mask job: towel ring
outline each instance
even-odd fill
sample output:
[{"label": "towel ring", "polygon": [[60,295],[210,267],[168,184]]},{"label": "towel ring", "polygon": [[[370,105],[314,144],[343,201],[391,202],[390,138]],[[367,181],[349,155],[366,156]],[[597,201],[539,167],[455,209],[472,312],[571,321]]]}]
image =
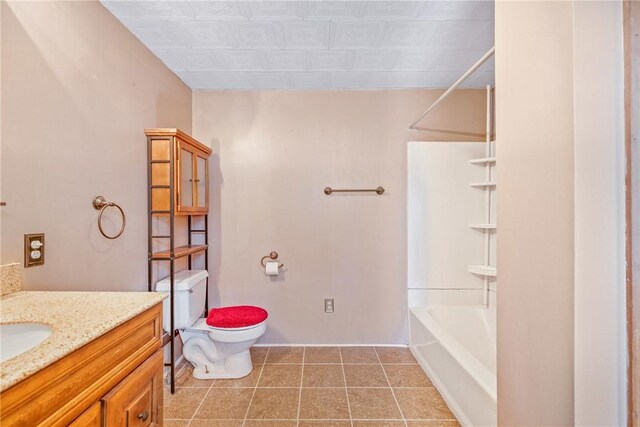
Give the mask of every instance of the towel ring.
[{"label": "towel ring", "polygon": [[[104,237],[112,240],[118,238],[124,231],[126,224],[126,218],[125,214],[123,210],[120,206],[113,202],[109,202],[102,196],[96,196],[93,201],[93,207],[97,210],[101,210],[98,219],[98,226],[99,230]],[[113,207],[117,208],[120,212],[122,217],[122,225],[120,231],[116,235],[112,236],[107,235],[104,231],[101,223],[103,214],[108,207]]]}]

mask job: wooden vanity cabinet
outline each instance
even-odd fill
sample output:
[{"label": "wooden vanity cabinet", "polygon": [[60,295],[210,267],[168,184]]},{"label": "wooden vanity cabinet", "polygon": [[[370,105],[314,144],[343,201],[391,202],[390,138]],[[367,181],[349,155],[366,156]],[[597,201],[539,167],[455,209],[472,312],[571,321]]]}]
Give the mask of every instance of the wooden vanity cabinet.
[{"label": "wooden vanity cabinet", "polygon": [[209,183],[208,160],[212,150],[178,129],[159,128],[144,130],[147,137],[150,163],[151,203],[153,212],[169,212],[171,205],[171,196],[173,195],[174,214],[179,215],[206,214],[209,208],[208,181]]},{"label": "wooden vanity cabinet", "polygon": [[127,427],[152,426],[161,426],[163,422],[163,354],[161,349],[162,333],[162,304],[158,304],[87,344],[63,358],[4,391],[0,395],[0,423],[3,427],[16,426]]}]

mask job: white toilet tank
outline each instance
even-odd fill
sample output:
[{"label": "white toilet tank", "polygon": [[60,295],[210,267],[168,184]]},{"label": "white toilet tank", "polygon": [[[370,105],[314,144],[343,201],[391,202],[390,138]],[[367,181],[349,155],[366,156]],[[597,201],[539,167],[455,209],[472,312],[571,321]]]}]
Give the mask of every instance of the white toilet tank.
[{"label": "white toilet tank", "polygon": [[[178,272],[174,276],[174,325],[175,329],[183,329],[191,327],[203,314],[205,307],[206,281],[209,273],[205,270],[183,270]],[[170,297],[163,301],[163,329],[170,330]],[[170,293],[170,276],[163,279],[156,284],[156,291]]]}]

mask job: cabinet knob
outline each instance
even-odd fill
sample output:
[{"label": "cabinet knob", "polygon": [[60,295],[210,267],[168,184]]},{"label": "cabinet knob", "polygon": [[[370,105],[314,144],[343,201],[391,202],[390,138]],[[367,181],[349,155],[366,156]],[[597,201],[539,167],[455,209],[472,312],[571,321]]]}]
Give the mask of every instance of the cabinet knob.
[{"label": "cabinet knob", "polygon": [[148,419],[149,415],[150,414],[146,411],[145,411],[141,413],[136,417],[139,419],[144,422],[145,421]]}]

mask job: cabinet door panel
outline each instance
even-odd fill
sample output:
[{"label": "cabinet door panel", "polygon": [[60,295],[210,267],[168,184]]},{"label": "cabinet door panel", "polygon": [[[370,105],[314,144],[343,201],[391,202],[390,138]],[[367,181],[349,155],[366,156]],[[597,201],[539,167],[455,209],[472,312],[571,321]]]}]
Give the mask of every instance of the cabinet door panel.
[{"label": "cabinet door panel", "polygon": [[171,197],[170,189],[166,188],[154,188],[151,190],[152,200],[152,210],[157,211],[170,211],[170,195]]},{"label": "cabinet door panel", "polygon": [[106,426],[140,427],[145,426],[155,426],[162,425],[163,409],[162,405],[163,393],[162,377],[163,359],[162,351],[158,351],[134,371],[103,398],[104,408],[104,418]]},{"label": "cabinet door panel", "polygon": [[208,176],[207,159],[197,154],[196,159],[196,172],[197,204],[197,208],[206,208],[208,205]]},{"label": "cabinet door panel", "polygon": [[166,163],[155,163],[151,165],[151,185],[170,185],[170,164]]},{"label": "cabinet door panel", "polygon": [[151,143],[151,160],[158,161],[170,161],[171,140],[167,138],[162,139],[153,139]]},{"label": "cabinet door panel", "polygon": [[193,153],[181,147],[180,150],[180,174],[179,178],[180,182],[180,190],[179,203],[181,207],[189,208],[193,206],[193,185],[194,173],[193,166],[194,162]]}]

